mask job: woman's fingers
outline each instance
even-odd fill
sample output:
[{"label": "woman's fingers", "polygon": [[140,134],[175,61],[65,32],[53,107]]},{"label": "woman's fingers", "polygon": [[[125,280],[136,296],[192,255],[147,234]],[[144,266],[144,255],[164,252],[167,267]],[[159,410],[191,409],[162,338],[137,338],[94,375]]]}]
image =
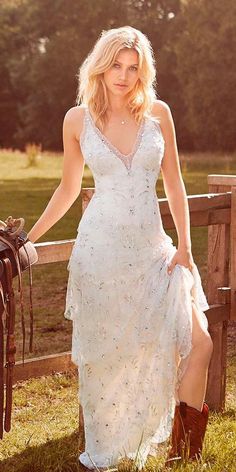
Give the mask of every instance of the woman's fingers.
[{"label": "woman's fingers", "polygon": [[176,263],[173,259],[167,266],[167,273],[170,275],[171,274],[174,267]]},{"label": "woman's fingers", "polygon": [[[167,272],[169,276],[172,272],[174,268],[177,263],[176,261],[171,261],[167,266]],[[191,263],[189,266],[183,265],[185,264],[179,264],[178,262],[178,265],[180,265],[188,269],[192,272],[193,268],[193,266]]]}]

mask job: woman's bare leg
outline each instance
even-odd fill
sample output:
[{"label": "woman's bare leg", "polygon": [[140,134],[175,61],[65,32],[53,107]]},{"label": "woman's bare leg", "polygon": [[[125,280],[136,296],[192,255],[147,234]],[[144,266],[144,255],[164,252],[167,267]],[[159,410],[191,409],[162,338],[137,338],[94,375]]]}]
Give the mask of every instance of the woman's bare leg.
[{"label": "woman's bare leg", "polygon": [[208,369],[213,349],[213,343],[209,333],[202,324],[200,315],[193,301],[192,306],[192,318],[193,322],[192,331],[192,339],[193,347],[191,351],[187,367],[180,384],[178,391],[179,401],[184,401],[190,406],[202,411],[202,408],[205,397],[208,374]]}]

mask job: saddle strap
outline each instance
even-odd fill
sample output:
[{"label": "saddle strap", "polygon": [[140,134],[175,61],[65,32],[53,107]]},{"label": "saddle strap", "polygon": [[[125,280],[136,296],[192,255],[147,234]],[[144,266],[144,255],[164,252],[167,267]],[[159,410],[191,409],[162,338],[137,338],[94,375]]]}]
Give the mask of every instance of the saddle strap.
[{"label": "saddle strap", "polygon": [[32,274],[32,268],[29,255],[25,246],[23,246],[22,249],[24,249],[25,252],[27,257],[28,262],[29,280],[29,288],[30,308],[30,329],[29,348],[29,352],[33,353],[33,322],[34,324],[33,309],[32,290],[33,283],[32,280],[33,279]]},{"label": "saddle strap", "polygon": [[12,399],[13,379],[13,370],[15,363],[15,355],[16,351],[14,330],[15,326],[15,299],[12,284],[13,280],[12,275],[11,260],[7,258],[3,258],[2,261],[4,265],[5,269],[6,281],[6,301],[8,309],[7,310],[6,329],[7,327],[6,352],[6,361],[5,368],[7,369],[6,374],[6,400],[5,411],[4,428],[6,432],[9,432],[11,428]]},{"label": "saddle strap", "polygon": [[25,350],[25,336],[26,338],[25,331],[25,325],[24,310],[23,295],[22,280],[22,276],[20,262],[19,253],[18,251],[12,243],[8,240],[7,240],[0,235],[0,241],[3,241],[5,245],[6,245],[11,249],[15,259],[16,263],[18,279],[18,291],[20,295],[21,318],[22,331],[23,335],[23,343],[22,356],[23,364],[24,366]]}]

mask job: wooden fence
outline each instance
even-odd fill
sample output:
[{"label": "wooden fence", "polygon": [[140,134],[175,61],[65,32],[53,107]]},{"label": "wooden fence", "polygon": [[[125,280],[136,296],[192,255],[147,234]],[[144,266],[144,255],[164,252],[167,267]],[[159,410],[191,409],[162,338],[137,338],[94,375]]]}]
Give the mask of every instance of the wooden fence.
[{"label": "wooden fence", "polygon": [[[213,340],[214,348],[209,370],[206,400],[212,410],[220,411],[224,409],[225,403],[227,340],[227,330],[229,320],[236,319],[236,251],[235,247],[236,239],[236,175],[208,175],[209,194],[187,196],[190,212],[190,221],[191,227],[208,226],[208,272],[207,277],[208,285],[206,293],[210,309],[205,312],[209,323],[209,331]],[[16,362],[14,377],[15,382],[33,377],[50,374],[54,372],[61,372],[77,368],[71,361],[71,352],[64,352],[59,354],[43,356],[39,358],[26,360],[24,367],[21,361]],[[38,265],[62,261],[68,261],[75,239],[46,243],[39,243],[35,245],[39,256]],[[175,226],[170,211],[167,198],[159,199],[160,210],[164,228],[172,230]],[[82,188],[82,212],[84,212],[94,192],[94,188]]]}]

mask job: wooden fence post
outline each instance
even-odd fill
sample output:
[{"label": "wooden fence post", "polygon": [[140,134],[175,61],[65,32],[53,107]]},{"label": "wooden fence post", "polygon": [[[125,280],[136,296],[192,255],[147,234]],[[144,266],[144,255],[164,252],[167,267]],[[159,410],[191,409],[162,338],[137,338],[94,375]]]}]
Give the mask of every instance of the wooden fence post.
[{"label": "wooden fence post", "polygon": [[[231,209],[231,224],[224,224],[208,225],[208,287],[207,296],[209,304],[222,303],[222,296],[217,289],[220,287],[229,287],[230,282],[235,284],[235,249],[233,249],[233,239],[235,236],[235,226],[232,226],[232,206]],[[213,353],[209,367],[208,380],[206,399],[211,409],[218,411],[224,409],[225,405],[226,371],[227,347],[227,336],[228,320],[224,320],[213,324],[209,323],[209,330],[214,346]],[[231,187],[236,184],[236,176],[208,175],[209,193],[218,193],[231,191]],[[235,291],[231,290],[231,298],[233,291],[235,295]],[[234,228],[233,236],[232,233],[232,228]]]},{"label": "wooden fence post", "polygon": [[[236,320],[236,187],[235,185],[232,189],[231,202],[231,229],[230,238],[231,242],[230,253],[231,254],[230,259],[230,275],[231,297],[231,303],[230,320]],[[236,181],[236,177],[235,180]]]}]

